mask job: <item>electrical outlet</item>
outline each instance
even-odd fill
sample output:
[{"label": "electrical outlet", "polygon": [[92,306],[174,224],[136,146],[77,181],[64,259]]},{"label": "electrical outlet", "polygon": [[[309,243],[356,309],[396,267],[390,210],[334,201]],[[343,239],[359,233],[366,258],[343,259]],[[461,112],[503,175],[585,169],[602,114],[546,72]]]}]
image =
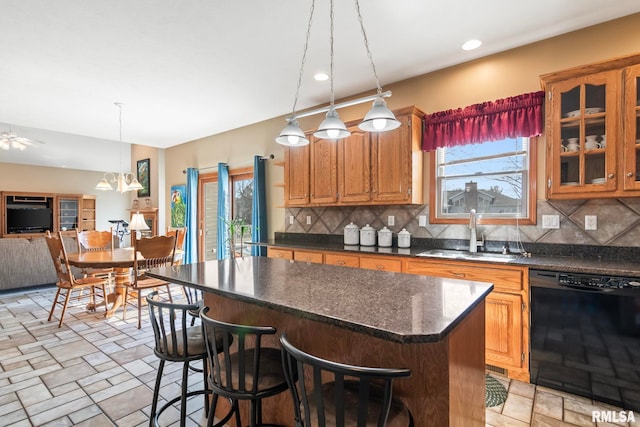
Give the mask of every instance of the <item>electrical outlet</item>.
[{"label": "electrical outlet", "polygon": [[427,219],[426,215],[420,215],[419,218],[419,226],[422,227],[426,227],[427,225]]},{"label": "electrical outlet", "polygon": [[289,224],[292,225],[294,224],[294,217],[295,216],[291,215],[289,217]]},{"label": "electrical outlet", "polygon": [[545,229],[558,229],[560,228],[559,223],[559,215],[542,215],[542,228]]},{"label": "electrical outlet", "polygon": [[388,218],[388,226],[394,226],[395,224],[395,217],[393,215],[389,215]]},{"label": "electrical outlet", "polygon": [[312,216],[308,215],[306,217],[306,223],[307,225],[311,225],[311,217]]},{"label": "electrical outlet", "polygon": [[597,230],[597,216],[595,215],[585,215],[585,220],[584,222],[585,230]]}]

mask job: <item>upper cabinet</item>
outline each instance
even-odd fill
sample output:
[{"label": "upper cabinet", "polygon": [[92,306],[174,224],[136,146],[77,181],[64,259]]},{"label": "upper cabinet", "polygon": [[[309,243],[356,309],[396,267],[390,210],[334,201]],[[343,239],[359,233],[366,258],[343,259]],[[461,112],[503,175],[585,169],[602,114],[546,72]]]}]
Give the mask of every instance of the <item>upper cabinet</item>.
[{"label": "upper cabinet", "polygon": [[396,118],[402,123],[400,127],[394,130],[380,133],[369,133],[359,130],[356,122],[348,124],[351,136],[340,140],[321,140],[309,135],[310,144],[306,147],[285,148],[285,203],[286,207],[299,206],[374,205],[387,204],[421,204],[423,200],[423,154],[421,150],[422,122],[423,113],[414,107],[394,111]]},{"label": "upper cabinet", "polygon": [[640,157],[640,142],[638,133],[639,101],[638,83],[640,72],[640,55],[636,55],[541,76],[542,84],[547,94],[546,118],[547,166],[547,198],[552,199],[615,197],[640,196],[640,172],[636,166]]}]

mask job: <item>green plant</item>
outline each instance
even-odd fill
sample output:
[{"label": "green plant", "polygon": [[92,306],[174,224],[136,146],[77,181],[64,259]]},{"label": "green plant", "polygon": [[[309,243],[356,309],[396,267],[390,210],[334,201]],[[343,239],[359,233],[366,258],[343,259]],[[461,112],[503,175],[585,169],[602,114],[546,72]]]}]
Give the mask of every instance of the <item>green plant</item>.
[{"label": "green plant", "polygon": [[227,230],[227,238],[224,244],[228,245],[231,257],[235,257],[236,253],[236,248],[238,248],[238,241],[239,243],[239,251],[242,257],[244,247],[243,240],[250,237],[251,229],[251,224],[246,224],[244,218],[239,218],[228,220],[225,218],[221,217],[221,219],[224,223]]}]

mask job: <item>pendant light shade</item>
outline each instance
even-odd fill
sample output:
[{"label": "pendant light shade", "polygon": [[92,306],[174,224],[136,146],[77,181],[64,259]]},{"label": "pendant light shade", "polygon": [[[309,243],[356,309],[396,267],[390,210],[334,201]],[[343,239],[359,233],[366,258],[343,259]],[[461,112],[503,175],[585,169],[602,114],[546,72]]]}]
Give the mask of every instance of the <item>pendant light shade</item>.
[{"label": "pendant light shade", "polygon": [[287,126],[281,131],[280,135],[276,138],[276,142],[284,146],[296,147],[301,146],[308,145],[309,141],[303,131],[300,129],[299,124],[294,118],[288,121]]},{"label": "pendant light shade", "polygon": [[386,103],[383,98],[380,96],[374,100],[372,108],[365,116],[363,120],[358,126],[361,130],[369,132],[376,132],[392,130],[398,128],[401,124],[395,117],[392,111],[388,109]]},{"label": "pendant light shade", "polygon": [[326,117],[320,125],[318,129],[314,134],[315,138],[326,139],[341,139],[349,136],[350,132],[346,128],[345,124],[341,121],[335,108],[332,108],[327,112]]},{"label": "pendant light shade", "polygon": [[96,186],[95,189],[99,190],[104,191],[112,190],[113,188],[112,187],[105,176]]}]

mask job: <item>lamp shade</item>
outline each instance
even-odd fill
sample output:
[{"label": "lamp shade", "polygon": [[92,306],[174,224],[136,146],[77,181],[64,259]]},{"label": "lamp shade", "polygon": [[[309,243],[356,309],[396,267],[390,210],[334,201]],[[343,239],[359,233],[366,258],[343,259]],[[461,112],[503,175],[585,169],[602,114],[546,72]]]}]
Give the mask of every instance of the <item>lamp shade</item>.
[{"label": "lamp shade", "polygon": [[133,231],[137,231],[148,230],[150,229],[144,218],[144,216],[138,212],[134,214],[133,213],[131,220],[129,224],[129,229]]},{"label": "lamp shade", "polygon": [[128,186],[128,190],[142,190],[143,188],[143,187],[136,178],[132,175],[132,178],[131,182]]},{"label": "lamp shade", "polygon": [[281,131],[280,135],[276,138],[276,142],[284,146],[294,147],[308,145],[309,141],[304,133],[300,128],[298,123],[294,118],[288,121],[287,126]]},{"label": "lamp shade", "polygon": [[322,139],[339,139],[347,137],[351,134],[346,128],[345,124],[340,120],[337,111],[332,106],[327,113],[326,117],[320,125],[318,129],[314,134],[315,137]]},{"label": "lamp shade", "polygon": [[104,191],[111,190],[112,190],[112,186],[109,183],[106,177],[105,177],[96,185],[95,189]]},{"label": "lamp shade", "polygon": [[382,97],[378,96],[374,101],[372,107],[358,126],[361,130],[369,132],[376,132],[392,130],[398,128],[401,124],[395,117],[392,111],[388,109],[386,103]]}]

